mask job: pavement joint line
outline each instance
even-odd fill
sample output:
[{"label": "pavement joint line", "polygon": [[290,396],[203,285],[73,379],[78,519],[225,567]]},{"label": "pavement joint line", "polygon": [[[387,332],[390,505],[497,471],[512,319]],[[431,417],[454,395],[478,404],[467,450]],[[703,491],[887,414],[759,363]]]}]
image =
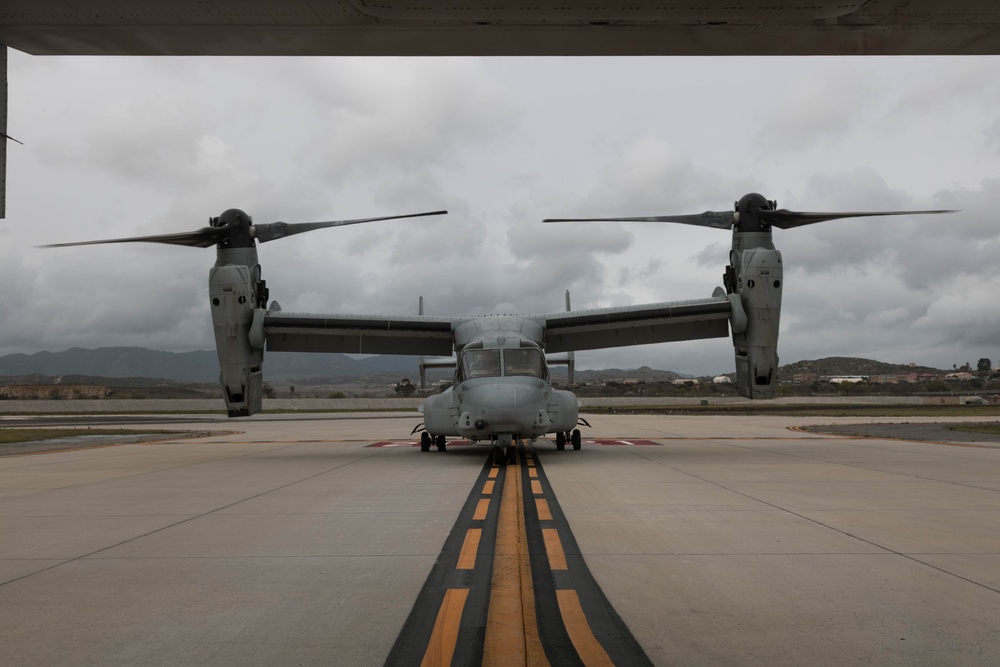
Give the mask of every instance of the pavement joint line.
[{"label": "pavement joint line", "polygon": [[[193,465],[203,465],[205,461],[194,463],[186,463],[174,466],[164,467],[127,476],[130,478],[138,478],[153,473],[157,473],[170,470],[178,470],[189,467]],[[233,460],[293,448],[293,444],[262,451],[248,452],[232,456],[228,456],[223,459],[217,459],[214,461],[225,460]],[[48,493],[53,491],[69,489],[81,486],[85,486],[94,483],[91,481],[87,481],[56,487],[48,488],[23,494],[22,497],[29,497],[37,493]],[[160,443],[148,443],[151,445]],[[54,454],[59,452],[48,452]]]},{"label": "pavement joint line", "polygon": [[[43,569],[1,582],[0,586],[4,586],[80,560],[86,559],[106,551],[210,515],[240,504],[321,476],[335,470],[343,468],[378,455],[379,449],[365,456],[333,467],[233,502],[183,519],[144,533],[140,535],[136,535],[85,554],[77,556]],[[159,471],[185,468],[203,464],[201,462],[194,464],[187,464],[157,470]],[[83,486],[88,483],[81,483],[68,486]],[[252,455],[248,453],[235,458]],[[144,473],[136,476],[142,476],[148,473]]]},{"label": "pavement joint line", "polygon": [[[939,479],[934,477],[922,476],[909,473],[902,473],[895,471],[830,460],[814,456],[809,456],[748,446],[732,445],[737,448],[761,452],[765,452],[769,454],[839,466],[897,476],[910,480],[929,481],[995,492],[999,489],[987,486],[980,486],[973,483]],[[914,440],[883,438],[873,438],[869,440],[875,448],[879,446],[875,443],[879,440],[885,440],[891,442],[906,442],[935,445],[949,443],[943,443]],[[828,438],[835,439],[842,437],[838,434],[830,434]],[[932,456],[938,456],[945,459],[944,455],[928,454]],[[861,447],[861,445],[851,445],[855,447]]]},{"label": "pavement joint line", "polygon": [[[646,459],[654,463],[699,480],[703,482],[766,505],[779,511],[801,519],[882,550],[888,553],[925,566],[983,589],[996,593],[1000,593],[1000,588],[996,588],[969,578],[935,565],[923,561],[911,555],[880,544],[874,541],[849,532],[800,513],[727,486],[723,484],[667,464],[662,461],[648,457],[635,449],[624,450]],[[849,466],[867,470],[868,468],[853,466]],[[795,457],[810,460],[809,457]]]}]

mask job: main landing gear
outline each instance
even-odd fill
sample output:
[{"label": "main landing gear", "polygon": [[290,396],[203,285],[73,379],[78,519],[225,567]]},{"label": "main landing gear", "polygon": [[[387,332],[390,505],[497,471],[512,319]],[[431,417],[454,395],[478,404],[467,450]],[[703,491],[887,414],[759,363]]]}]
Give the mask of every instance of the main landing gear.
[{"label": "main landing gear", "polygon": [[579,429],[575,429],[571,432],[556,432],[556,448],[560,451],[564,450],[568,440],[571,443],[574,450],[580,450],[582,444],[581,433]]}]

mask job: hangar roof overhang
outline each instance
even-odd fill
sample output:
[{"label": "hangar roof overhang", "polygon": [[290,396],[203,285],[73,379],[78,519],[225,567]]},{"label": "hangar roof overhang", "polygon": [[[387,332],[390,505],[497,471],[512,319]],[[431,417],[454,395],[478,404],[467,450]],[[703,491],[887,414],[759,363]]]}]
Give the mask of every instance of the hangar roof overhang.
[{"label": "hangar roof overhang", "polygon": [[1000,54],[1000,4],[990,0],[664,0],[631,0],[627,3],[563,0],[476,3],[436,0],[5,0],[0,11],[0,43],[33,55],[407,55],[412,56],[487,55],[971,55]]}]

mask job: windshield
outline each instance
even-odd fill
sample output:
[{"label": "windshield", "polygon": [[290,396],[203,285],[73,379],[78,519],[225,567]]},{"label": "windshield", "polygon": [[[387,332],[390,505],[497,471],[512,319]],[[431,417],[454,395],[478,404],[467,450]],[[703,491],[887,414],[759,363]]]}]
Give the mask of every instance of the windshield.
[{"label": "windshield", "polygon": [[504,374],[507,376],[529,376],[545,378],[545,368],[540,350],[528,348],[526,349],[510,349],[504,350]]},{"label": "windshield", "polygon": [[462,357],[462,374],[464,379],[483,377],[498,377],[500,374],[500,351],[496,349],[485,350],[481,349],[479,350],[467,350]]}]

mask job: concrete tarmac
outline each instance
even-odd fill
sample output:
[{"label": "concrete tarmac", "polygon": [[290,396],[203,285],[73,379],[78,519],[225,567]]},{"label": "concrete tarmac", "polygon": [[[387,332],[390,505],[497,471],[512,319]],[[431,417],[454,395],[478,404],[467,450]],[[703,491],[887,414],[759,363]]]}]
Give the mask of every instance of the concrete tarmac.
[{"label": "concrete tarmac", "polygon": [[[257,417],[231,421],[209,417],[155,426],[211,432],[211,436],[0,458],[0,656],[10,665],[94,664],[98,665],[382,665],[490,452],[489,448],[464,447],[426,454],[411,446],[370,447],[373,443],[408,440],[415,415]],[[797,432],[788,427],[856,420],[801,417],[600,416],[593,417],[581,451],[562,451],[540,439],[536,452],[595,580],[655,665],[829,665],[996,665],[1000,651],[1000,445],[864,439]]]}]

